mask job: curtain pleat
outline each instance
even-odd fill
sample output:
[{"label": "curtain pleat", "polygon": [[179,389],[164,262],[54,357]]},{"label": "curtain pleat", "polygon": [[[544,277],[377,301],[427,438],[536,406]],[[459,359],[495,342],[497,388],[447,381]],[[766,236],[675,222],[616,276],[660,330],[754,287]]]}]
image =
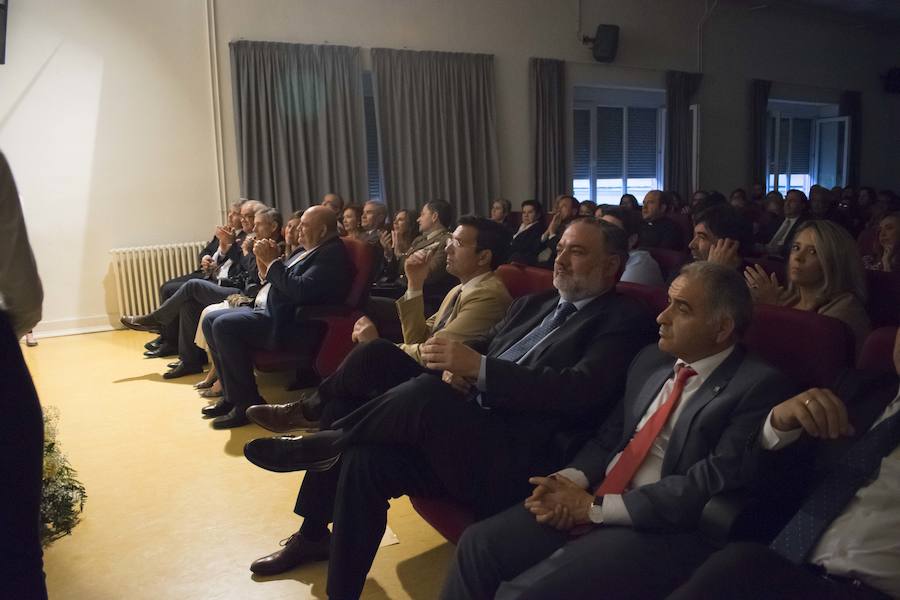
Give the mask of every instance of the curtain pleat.
[{"label": "curtain pleat", "polygon": [[858,187],[861,183],[860,178],[862,124],[861,119],[862,112],[861,99],[861,92],[848,90],[841,93],[839,104],[840,115],[850,117],[850,126],[848,166],[848,171],[846,181],[848,186]]},{"label": "curtain pleat", "polygon": [[751,84],[750,103],[750,119],[751,133],[750,137],[751,149],[750,155],[751,159],[750,172],[752,178],[751,183],[759,183],[765,186],[766,166],[767,157],[766,146],[766,138],[768,107],[768,100],[772,82],[767,80],[754,79]]},{"label": "curtain pleat", "polygon": [[496,132],[496,114],[493,57],[489,55],[383,49],[372,49],[374,88],[381,154],[384,198],[391,209],[414,208],[430,200],[441,199],[453,205],[458,214],[472,213],[485,214],[491,201],[499,192],[499,165]]},{"label": "curtain pleat", "polygon": [[693,130],[690,112],[691,98],[698,88],[703,74],[674,71],[668,71],[666,75],[666,152],[665,189],[678,192],[682,198],[690,198],[692,192],[692,140]]},{"label": "curtain pleat", "polygon": [[257,199],[279,208],[284,215],[318,203],[324,194],[335,191],[347,200],[365,201],[367,181],[360,56],[358,48],[249,41],[237,41],[230,44],[237,152],[242,197]]},{"label": "curtain pleat", "polygon": [[534,199],[541,203],[546,209],[552,208],[552,203],[557,195],[568,192],[571,184],[567,179],[565,129],[565,62],[560,60],[536,58],[530,60],[530,85],[532,96],[533,176],[533,189]]}]

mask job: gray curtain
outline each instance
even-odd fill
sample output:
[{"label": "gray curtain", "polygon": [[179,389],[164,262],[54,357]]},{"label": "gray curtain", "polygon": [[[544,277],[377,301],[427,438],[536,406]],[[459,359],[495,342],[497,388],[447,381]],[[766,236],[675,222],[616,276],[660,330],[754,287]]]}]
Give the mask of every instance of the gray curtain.
[{"label": "gray curtain", "polygon": [[412,208],[434,199],[442,199],[454,206],[458,215],[468,213],[487,214],[490,202],[499,192],[499,166],[496,133],[496,118],[493,57],[489,55],[398,50],[376,48],[371,51],[383,178],[384,199],[391,209]]},{"label": "gray curtain", "polygon": [[533,180],[533,198],[549,208],[556,196],[567,192],[572,184],[566,178],[565,107],[565,62],[560,60],[536,58],[530,58],[530,85],[532,100]]},{"label": "gray curtain", "polygon": [[860,91],[847,91],[841,92],[839,108],[840,116],[850,116],[850,127],[848,164],[847,185],[857,187],[861,184],[860,179],[861,149],[861,140],[862,126],[861,119],[862,109]]},{"label": "gray curtain", "polygon": [[692,187],[692,138],[693,130],[690,112],[691,98],[698,88],[703,74],[674,71],[667,71],[666,76],[666,152],[665,189],[678,192],[683,199],[688,199],[693,192]]},{"label": "gray curtain", "polygon": [[359,49],[347,47],[244,41],[230,43],[237,154],[242,197],[256,199],[277,207],[284,214],[319,203],[322,196],[329,192],[339,193],[347,200],[363,201],[366,193],[365,131],[363,121],[363,98]]},{"label": "gray curtain", "polygon": [[772,82],[767,80],[754,79],[751,84],[750,103],[750,125],[751,163],[750,168],[751,184],[760,183],[765,187],[767,152],[766,136],[768,113],[768,100]]}]

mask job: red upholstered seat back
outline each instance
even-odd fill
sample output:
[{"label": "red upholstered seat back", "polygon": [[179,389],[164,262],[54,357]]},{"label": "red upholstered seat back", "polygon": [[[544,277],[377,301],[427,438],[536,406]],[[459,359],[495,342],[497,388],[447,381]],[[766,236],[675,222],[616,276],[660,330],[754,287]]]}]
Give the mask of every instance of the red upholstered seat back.
[{"label": "red upholstered seat back", "polygon": [[640,302],[654,318],[665,309],[668,303],[668,297],[666,289],[658,287],[626,282],[619,282],[616,286],[616,291]]},{"label": "red upholstered seat back", "polygon": [[757,305],[754,311],[753,320],[743,340],[746,347],[804,387],[824,387],[832,385],[836,377],[845,369],[853,366],[854,342],[850,330],[842,321],[813,312],[769,305]]},{"label": "red upholstered seat back", "polygon": [[372,245],[355,239],[341,238],[355,271],[351,284],[350,290],[344,304],[352,308],[360,308],[367,298],[367,294],[373,274],[375,259],[375,253]]},{"label": "red upholstered seat back", "polygon": [[886,272],[866,270],[868,292],[869,296],[867,311],[872,321],[874,326],[896,325],[900,324],[900,272]]},{"label": "red upholstered seat back", "polygon": [[891,373],[895,371],[895,367],[893,363],[893,350],[898,328],[894,326],[885,326],[874,330],[867,336],[857,361],[857,368],[866,371]]},{"label": "red upholstered seat back", "polygon": [[[786,265],[785,261],[774,258],[764,257],[748,257],[744,262],[744,267],[754,264],[762,267],[768,275],[775,274],[778,279],[780,285],[787,286],[786,275]],[[744,270],[742,267],[741,271],[742,275]]]},{"label": "red upholstered seat back", "polygon": [[689,255],[685,252],[661,248],[648,247],[643,249],[649,252],[649,253],[659,265],[662,272],[663,278],[667,281],[688,261]]},{"label": "red upholstered seat back", "polygon": [[513,299],[529,294],[544,292],[553,288],[553,273],[549,270],[517,264],[503,264],[496,270],[496,274],[504,284]]}]

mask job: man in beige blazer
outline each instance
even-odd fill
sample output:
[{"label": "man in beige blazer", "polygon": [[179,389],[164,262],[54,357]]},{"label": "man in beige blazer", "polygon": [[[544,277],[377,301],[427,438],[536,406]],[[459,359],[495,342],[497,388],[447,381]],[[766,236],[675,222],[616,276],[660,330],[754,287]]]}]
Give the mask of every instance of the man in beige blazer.
[{"label": "man in beige blazer", "polygon": [[330,424],[323,411],[330,402],[342,414],[393,387],[426,371],[419,346],[434,335],[457,341],[464,341],[483,335],[504,316],[512,299],[493,270],[505,261],[510,244],[510,236],[505,227],[481,217],[463,216],[441,252],[446,252],[446,271],[461,281],[447,293],[436,312],[430,316],[426,315],[423,292],[431,267],[433,248],[425,248],[410,255],[403,264],[408,281],[407,292],[395,302],[403,332],[403,343],[396,345],[380,337],[375,323],[367,317],[360,318],[353,328],[352,339],[359,344],[347,357],[337,371],[323,381],[316,392],[294,403],[278,405],[259,405],[247,410],[247,417],[266,429],[278,432],[310,427],[310,421],[320,421],[323,428]]}]

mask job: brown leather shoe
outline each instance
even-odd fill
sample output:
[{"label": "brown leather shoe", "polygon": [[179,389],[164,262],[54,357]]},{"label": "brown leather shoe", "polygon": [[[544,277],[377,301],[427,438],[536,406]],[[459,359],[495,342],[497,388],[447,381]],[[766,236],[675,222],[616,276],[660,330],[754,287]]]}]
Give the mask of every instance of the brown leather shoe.
[{"label": "brown leather shoe", "polygon": [[272,432],[281,433],[302,429],[309,430],[318,430],[318,424],[308,421],[304,416],[300,401],[286,404],[266,405],[256,405],[247,409],[246,415],[251,421]]},{"label": "brown leather shoe", "polygon": [[288,571],[306,562],[327,560],[329,556],[330,534],[315,542],[310,542],[297,532],[285,540],[280,541],[283,548],[269,555],[258,559],[251,564],[250,569],[253,573],[264,576],[275,575]]}]

